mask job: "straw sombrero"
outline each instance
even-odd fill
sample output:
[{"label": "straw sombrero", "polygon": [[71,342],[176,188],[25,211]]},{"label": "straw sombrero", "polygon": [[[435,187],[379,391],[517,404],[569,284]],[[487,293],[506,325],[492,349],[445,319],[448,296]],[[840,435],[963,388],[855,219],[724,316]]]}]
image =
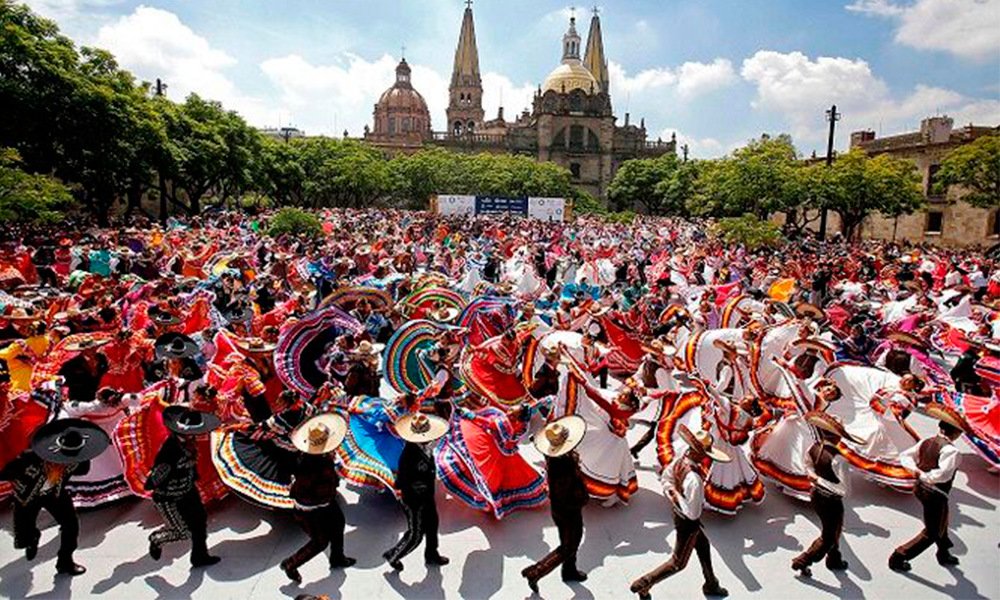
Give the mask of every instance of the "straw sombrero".
[{"label": "straw sombrero", "polygon": [[397,434],[405,440],[414,443],[424,443],[436,440],[444,435],[448,430],[448,422],[439,417],[418,412],[404,416],[396,422],[395,427]]},{"label": "straw sombrero", "polygon": [[446,307],[439,310],[432,310],[428,312],[428,316],[435,321],[442,323],[450,323],[456,319],[459,316],[460,312],[456,307]]},{"label": "straw sombrero", "polygon": [[795,314],[800,317],[809,317],[818,320],[825,318],[825,314],[822,309],[813,304],[806,302],[797,303],[794,308]]},{"label": "straw sombrero", "polygon": [[235,340],[235,343],[242,351],[257,354],[265,354],[275,351],[276,345],[267,342],[261,338],[257,337]]},{"label": "straw sombrero", "polygon": [[812,411],[805,414],[805,418],[808,423],[818,428],[834,434],[843,439],[858,444],[862,444],[866,442],[848,432],[841,421],[836,417],[822,411]]},{"label": "straw sombrero", "polygon": [[540,435],[533,436],[532,440],[537,450],[544,455],[553,458],[567,454],[576,448],[585,436],[587,427],[586,421],[578,415],[567,415],[547,425]]},{"label": "straw sombrero", "polygon": [[341,443],[346,435],[348,426],[346,421],[342,416],[332,413],[327,413],[314,416],[297,427],[291,434],[291,440],[294,446],[302,452],[309,454],[326,454],[336,449]]},{"label": "straw sombrero", "polygon": [[684,423],[679,426],[679,433],[682,439],[687,443],[690,448],[716,462],[727,462],[731,461],[731,457],[724,452],[714,447],[713,439],[710,433],[700,429],[696,432],[692,432]]},{"label": "straw sombrero", "polygon": [[946,423],[970,435],[975,435],[971,426],[962,414],[952,407],[936,402],[931,402],[925,406],[924,411],[930,417]]},{"label": "straw sombrero", "polygon": [[928,345],[925,341],[911,333],[900,331],[895,331],[888,334],[887,339],[895,342],[920,348],[926,347]]}]

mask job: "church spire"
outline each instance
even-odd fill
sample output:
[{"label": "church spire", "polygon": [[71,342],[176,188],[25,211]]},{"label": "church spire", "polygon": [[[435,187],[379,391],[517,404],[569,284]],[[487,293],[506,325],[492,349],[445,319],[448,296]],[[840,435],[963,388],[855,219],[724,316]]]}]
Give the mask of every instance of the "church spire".
[{"label": "church spire", "polygon": [[600,85],[600,92],[609,93],[609,78],[607,61],[604,50],[598,8],[594,7],[584,59],[584,65],[592,74]]},{"label": "church spire", "polygon": [[484,119],[482,104],[483,91],[479,67],[479,63],[472,9],[472,0],[467,0],[458,42],[455,53],[453,72],[449,88],[449,104],[446,112],[449,132],[453,137],[476,132],[482,126]]},{"label": "church spire", "polygon": [[473,17],[471,6],[471,0],[467,0],[458,43],[455,54],[451,86],[464,85],[481,85],[478,54]]}]

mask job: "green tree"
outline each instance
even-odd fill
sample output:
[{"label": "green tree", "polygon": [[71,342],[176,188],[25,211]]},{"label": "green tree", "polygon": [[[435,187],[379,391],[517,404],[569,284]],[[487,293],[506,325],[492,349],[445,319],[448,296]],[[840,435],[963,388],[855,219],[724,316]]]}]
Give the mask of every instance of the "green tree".
[{"label": "green tree", "polygon": [[771,221],[761,219],[749,213],[739,217],[731,217],[720,219],[713,227],[715,233],[727,243],[732,244],[741,244],[752,250],[764,246],[776,246],[783,240],[779,226]]},{"label": "green tree", "polygon": [[841,218],[843,234],[849,239],[855,239],[860,233],[861,225],[866,217],[876,212],[890,218],[912,213],[923,205],[924,199],[920,189],[916,166],[912,161],[893,157],[885,154],[870,158],[861,149],[855,148],[849,152],[839,155],[834,162],[824,193],[824,203],[826,207],[837,212]]},{"label": "green tree", "polygon": [[318,237],[323,235],[322,223],[316,215],[296,207],[286,207],[279,210],[270,218],[267,231],[269,235],[276,237],[284,235],[311,237]]},{"label": "green tree", "polygon": [[657,192],[657,187],[664,181],[672,177],[678,169],[679,161],[673,153],[652,159],[636,159],[625,161],[617,171],[608,188],[608,196],[610,205],[617,210],[640,208],[651,214],[659,214],[663,212],[662,195]]},{"label": "green tree", "polygon": [[21,159],[15,150],[8,148],[0,148],[0,222],[37,222],[54,223],[64,219],[64,211],[73,204],[73,198],[68,188],[52,177],[24,172],[19,166]]},{"label": "green tree", "polygon": [[699,182],[699,191],[695,196],[695,213],[717,217],[736,216],[751,213],[765,220],[772,214],[796,205],[800,197],[794,174],[798,164],[798,154],[789,135],[783,134],[776,137],[764,136],[733,152],[731,156],[714,161],[703,169]]},{"label": "green tree", "polygon": [[1000,135],[994,134],[980,137],[971,143],[963,145],[950,152],[942,162],[937,174],[936,193],[944,193],[950,185],[962,186],[966,192],[961,199],[972,205],[983,208],[1000,208]]}]

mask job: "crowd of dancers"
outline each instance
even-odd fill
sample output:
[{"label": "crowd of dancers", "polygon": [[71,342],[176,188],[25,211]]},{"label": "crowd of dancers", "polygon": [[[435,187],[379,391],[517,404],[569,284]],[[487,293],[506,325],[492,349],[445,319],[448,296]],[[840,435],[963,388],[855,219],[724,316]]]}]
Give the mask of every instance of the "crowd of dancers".
[{"label": "crowd of dancers", "polygon": [[[266,236],[267,216],[225,212],[188,220],[109,229],[2,226],[0,253],[0,498],[13,497],[15,545],[30,562],[38,552],[37,516],[44,507],[60,525],[57,572],[75,576],[86,570],[73,559],[80,527],[76,507],[99,507],[133,496],[151,499],[165,524],[149,536],[148,555],[159,561],[164,545],[190,539],[193,569],[217,564],[207,545],[207,519],[215,502],[227,495],[295,517],[309,541],[280,564],[288,579],[301,583],[300,566],[328,550],[330,569],[349,568],[338,483],[387,492],[399,500],[408,529],[383,558],[396,571],[421,543],[427,565],[447,565],[438,543],[438,501],[459,502],[497,518],[549,505],[560,545],[522,573],[531,591],[557,567],[565,581],[585,581],[575,559],[584,536],[583,507],[591,500],[607,507],[628,503],[637,489],[636,462],[654,461],[677,530],[672,555],[662,566],[633,580],[629,589],[642,598],[697,554],[707,595],[727,595],[712,568],[710,544],[700,520],[704,508],[733,516],[774,489],[809,503],[822,524],[819,536],[790,566],[805,578],[820,560],[832,571],[851,568],[838,550],[852,470],[874,483],[914,494],[922,504],[924,529],[885,558],[899,572],[931,545],[941,566],[957,565],[948,531],[948,500],[962,443],[971,445],[994,472],[1000,462],[1000,267],[987,253],[890,244],[800,241],[754,250],[721,244],[697,224],[654,218],[619,225],[583,218],[566,224],[499,217],[444,219],[424,213],[368,210],[320,212],[323,236]],[[625,439],[641,410],[655,417],[636,445]],[[938,433],[922,440],[910,423],[915,419],[936,419]],[[545,457],[544,469],[521,453],[530,443]]]}]

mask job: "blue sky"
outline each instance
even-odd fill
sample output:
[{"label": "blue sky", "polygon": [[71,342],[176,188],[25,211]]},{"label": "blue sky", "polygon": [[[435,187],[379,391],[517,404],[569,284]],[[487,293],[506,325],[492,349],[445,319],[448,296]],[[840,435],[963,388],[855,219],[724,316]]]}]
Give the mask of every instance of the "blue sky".
[{"label": "blue sky", "polygon": [[[869,127],[885,135],[916,129],[921,119],[938,113],[953,116],[957,123],[1000,125],[1000,0],[617,0],[600,4],[604,42],[612,70],[612,101],[621,122],[627,109],[633,121],[644,118],[651,139],[676,133],[700,157],[718,156],[763,133],[791,133],[801,152],[825,151],[824,111],[835,102],[844,114],[836,147],[845,148],[850,131]],[[32,0],[28,2],[38,13],[54,19],[77,43],[108,48],[141,79],[164,78],[175,100],[192,91],[221,101],[258,126],[297,125],[311,134],[360,134],[381,91],[390,85],[403,43],[413,70],[413,83],[428,101],[435,130],[443,128],[447,86],[464,5],[461,0],[299,0],[276,2],[261,0]],[[533,91],[559,62],[561,37],[568,25],[569,4],[550,0],[481,0],[473,5],[488,118],[494,116],[502,95],[508,119],[525,106]],[[590,9],[576,10],[582,35],[588,29]]]}]

